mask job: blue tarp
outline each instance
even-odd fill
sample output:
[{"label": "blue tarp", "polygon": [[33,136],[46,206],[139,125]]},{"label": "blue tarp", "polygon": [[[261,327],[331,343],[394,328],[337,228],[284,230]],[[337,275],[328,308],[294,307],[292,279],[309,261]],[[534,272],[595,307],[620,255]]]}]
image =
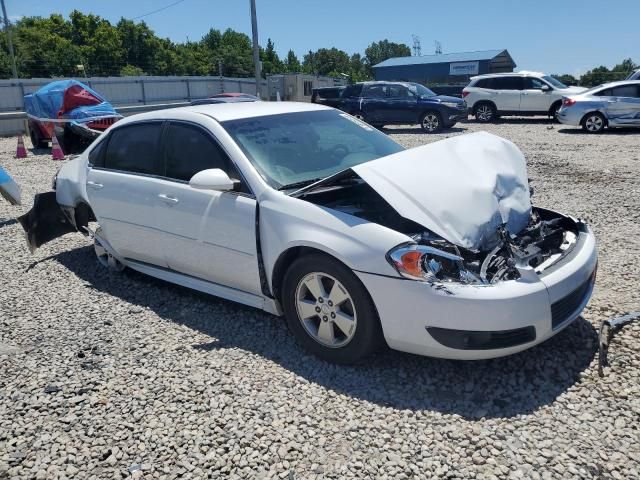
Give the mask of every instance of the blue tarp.
[{"label": "blue tarp", "polygon": [[20,204],[21,191],[19,186],[5,170],[0,166],[0,195],[8,200],[11,204],[16,205]]},{"label": "blue tarp", "polygon": [[50,120],[68,119],[81,123],[89,122],[95,119],[107,117],[119,117],[112,105],[99,94],[87,86],[75,80],[62,80],[49,83],[34,93],[25,95],[24,99],[25,109],[27,114],[43,121]]}]

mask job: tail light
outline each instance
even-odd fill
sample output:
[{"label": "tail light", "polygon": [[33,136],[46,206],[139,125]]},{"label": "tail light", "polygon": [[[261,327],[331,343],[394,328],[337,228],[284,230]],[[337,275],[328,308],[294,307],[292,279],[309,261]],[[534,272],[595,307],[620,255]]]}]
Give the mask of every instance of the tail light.
[{"label": "tail light", "polygon": [[565,107],[568,107],[574,105],[576,102],[576,100],[569,98],[564,98],[563,101],[562,105]]},{"label": "tail light", "polygon": [[463,99],[467,97],[466,96],[470,95],[469,94],[469,92],[467,91],[463,91],[462,93],[462,97]]}]

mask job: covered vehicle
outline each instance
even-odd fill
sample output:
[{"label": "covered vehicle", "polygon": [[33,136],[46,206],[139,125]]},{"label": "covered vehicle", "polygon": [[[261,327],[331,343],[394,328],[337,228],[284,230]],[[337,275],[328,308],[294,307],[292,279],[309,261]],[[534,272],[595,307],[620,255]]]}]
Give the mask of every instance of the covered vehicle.
[{"label": "covered vehicle", "polygon": [[301,344],[325,360],[345,363],[358,361],[385,342],[393,349],[437,357],[471,359],[496,357],[522,351],[555,335],[576,319],[590,298],[595,278],[597,257],[594,233],[580,220],[531,205],[525,158],[515,144],[485,132],[460,136],[407,150],[373,127],[341,111],[315,104],[283,102],[257,102],[197,106],[145,113],[119,122],[80,156],[66,163],[56,175],[54,192],[38,195],[31,211],[20,219],[32,249],[63,232],[76,230],[93,235],[99,263],[117,270],[127,267],[175,283],[286,316],[289,327]]},{"label": "covered vehicle", "polygon": [[21,202],[21,190],[19,186],[9,174],[1,165],[0,168],[0,195],[13,205],[19,205]]},{"label": "covered vehicle", "polygon": [[51,139],[54,132],[65,153],[76,153],[83,150],[106,129],[122,117],[106,99],[86,85],[75,80],[62,80],[49,83],[35,92],[24,96],[25,109],[28,117],[29,133],[34,148],[44,148]]}]

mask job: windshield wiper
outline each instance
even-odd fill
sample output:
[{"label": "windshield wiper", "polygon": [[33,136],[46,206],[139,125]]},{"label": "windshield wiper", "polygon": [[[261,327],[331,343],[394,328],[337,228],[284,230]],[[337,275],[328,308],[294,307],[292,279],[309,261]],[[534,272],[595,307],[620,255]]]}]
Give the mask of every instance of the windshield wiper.
[{"label": "windshield wiper", "polygon": [[310,185],[323,179],[325,177],[320,177],[322,178],[319,178],[307,180],[296,182],[284,185],[278,188],[279,191],[293,189],[298,189]]}]

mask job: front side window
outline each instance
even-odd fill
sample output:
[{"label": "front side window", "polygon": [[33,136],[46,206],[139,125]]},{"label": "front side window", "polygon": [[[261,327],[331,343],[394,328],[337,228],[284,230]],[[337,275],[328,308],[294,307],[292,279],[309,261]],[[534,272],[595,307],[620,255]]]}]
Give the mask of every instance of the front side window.
[{"label": "front side window", "polygon": [[621,86],[615,87],[611,89],[612,91],[611,95],[618,97],[637,97],[637,87],[634,85],[623,85]]},{"label": "front side window", "polygon": [[535,89],[540,90],[544,87],[548,85],[541,80],[540,79],[531,77],[528,77],[524,79],[525,90],[526,89]]},{"label": "front side window", "polygon": [[128,172],[146,174],[158,174],[160,162],[158,152],[162,127],[162,123],[156,121],[155,123],[133,124],[114,129],[110,134],[104,161],[104,168]]},{"label": "front side window", "polygon": [[277,189],[300,187],[362,163],[403,150],[404,148],[376,129],[339,111],[331,110],[298,112],[241,119],[223,122],[223,126],[269,185]]},{"label": "front side window", "polygon": [[104,162],[106,147],[108,140],[107,138],[103,138],[90,152],[88,156],[88,162],[90,166],[97,167],[104,167]]},{"label": "front side window", "polygon": [[165,176],[169,178],[187,182],[197,173],[203,170],[217,168],[223,170],[233,177],[229,171],[229,161],[226,155],[218,145],[202,130],[195,126],[176,123],[170,123],[165,136],[165,153],[166,169]]}]

